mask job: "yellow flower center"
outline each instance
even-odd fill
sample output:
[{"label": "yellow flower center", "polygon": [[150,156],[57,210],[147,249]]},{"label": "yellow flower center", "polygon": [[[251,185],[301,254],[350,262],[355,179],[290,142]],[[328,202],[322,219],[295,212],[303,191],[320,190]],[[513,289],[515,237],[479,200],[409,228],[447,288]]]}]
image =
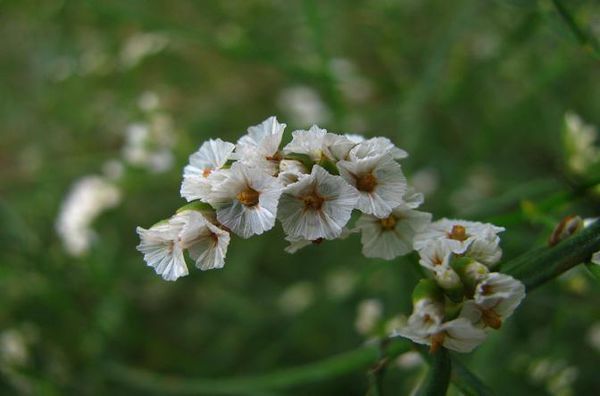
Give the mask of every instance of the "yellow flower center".
[{"label": "yellow flower center", "polygon": [[211,168],[205,168],[202,173],[202,176],[206,178],[207,177],[211,174],[213,169]]},{"label": "yellow flower center", "polygon": [[237,196],[238,201],[242,203],[243,205],[248,206],[250,207],[255,206],[259,203],[259,199],[260,193],[250,187],[247,187],[246,190],[241,191]]},{"label": "yellow flower center", "polygon": [[447,235],[449,239],[451,239],[459,241],[465,241],[468,237],[465,227],[460,225],[454,225],[451,230]]},{"label": "yellow flower center", "polygon": [[397,219],[392,215],[388,217],[380,220],[381,227],[385,230],[387,231],[392,230],[394,229],[397,223]]},{"label": "yellow flower center", "polygon": [[304,196],[302,199],[304,201],[305,209],[306,210],[316,210],[314,211],[320,210],[322,206],[325,201],[325,199],[319,195],[316,191],[313,191],[313,192],[309,194]]},{"label": "yellow flower center", "polygon": [[492,309],[487,309],[489,310],[483,310],[482,313],[482,321],[488,326],[496,330],[500,328],[502,323],[500,316]]},{"label": "yellow flower center", "polygon": [[365,192],[370,192],[374,191],[374,190],[377,185],[377,178],[373,175],[371,173],[367,174],[356,177],[356,186],[358,190]]}]

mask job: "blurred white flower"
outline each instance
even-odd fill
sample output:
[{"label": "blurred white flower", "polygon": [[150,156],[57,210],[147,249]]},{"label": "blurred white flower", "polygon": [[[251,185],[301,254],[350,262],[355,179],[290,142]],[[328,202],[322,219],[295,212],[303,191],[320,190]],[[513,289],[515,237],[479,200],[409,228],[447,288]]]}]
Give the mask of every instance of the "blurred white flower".
[{"label": "blurred white flower", "polygon": [[287,314],[294,315],[300,313],[310,306],[310,304],[314,301],[315,295],[314,286],[308,282],[298,282],[285,289],[279,298],[278,304],[280,309]]},{"label": "blurred white flower", "polygon": [[411,178],[411,183],[417,191],[422,192],[425,196],[429,196],[433,194],[437,189],[439,185],[439,173],[436,169],[432,168],[423,168],[414,173]]},{"label": "blurred white flower", "polygon": [[180,191],[182,197],[189,201],[198,199],[207,202],[214,185],[223,181],[228,171],[220,171],[230,158],[236,145],[219,139],[211,140],[203,143],[198,150],[189,157],[189,164],[184,169],[183,180]]},{"label": "blurred white flower", "polygon": [[305,86],[296,86],[287,88],[280,92],[278,99],[278,105],[291,119],[294,124],[301,125],[305,125],[325,123],[330,119],[330,112],[315,89]]},{"label": "blurred white flower", "polygon": [[125,68],[132,68],[136,66],[145,58],[151,55],[157,54],[167,47],[169,42],[168,37],[160,33],[137,33],[127,38],[127,39],[124,43],[120,53],[120,57],[121,65]]},{"label": "blurred white flower", "polygon": [[278,165],[280,158],[279,148],[286,125],[278,122],[276,117],[271,116],[260,124],[248,128],[248,133],[239,139],[236,146],[236,157],[242,162],[262,169],[269,174],[274,175],[278,174]]},{"label": "blurred white flower", "polygon": [[361,234],[362,252],[366,257],[381,258],[387,260],[391,260],[399,256],[410,253],[413,249],[413,242],[415,235],[424,231],[428,226],[431,220],[431,214],[414,210],[403,204],[397,207],[390,213],[388,217],[380,218],[370,215],[363,214],[356,223],[356,228],[360,230]]},{"label": "blurred white flower", "polygon": [[482,165],[478,165],[469,171],[465,184],[451,194],[449,200],[452,205],[458,213],[462,212],[472,206],[484,201],[493,195],[495,180],[492,173],[488,167]]},{"label": "blurred white flower", "polygon": [[329,174],[326,170],[315,164],[310,175],[301,178],[298,182],[291,184],[284,188],[279,205],[279,212],[278,217],[286,234],[294,240],[302,239],[315,240],[320,238],[329,239],[334,239],[340,236],[344,227],[349,220],[353,209],[358,199],[358,192],[340,177]]},{"label": "blurred white flower", "polygon": [[381,219],[388,217],[394,208],[403,203],[402,198],[407,189],[407,182],[402,172],[401,166],[387,154],[381,154],[359,159],[355,159],[348,161],[342,160],[337,163],[340,174],[346,181],[357,189],[359,193],[359,199],[357,203],[357,209],[366,214],[372,215]]},{"label": "blurred white flower", "polygon": [[357,308],[357,313],[354,325],[357,332],[362,335],[366,336],[373,332],[373,331],[381,319],[383,314],[383,307],[380,301],[373,299],[368,299],[360,302]]},{"label": "blurred white flower", "polygon": [[115,181],[120,180],[124,173],[124,164],[119,160],[113,159],[105,162],[102,166],[102,171],[106,178],[110,180]]},{"label": "blurred white flower", "polygon": [[74,183],[62,204],[55,226],[67,252],[74,256],[82,256],[88,251],[95,237],[95,233],[92,228],[92,222],[103,212],[118,205],[121,200],[121,194],[119,188],[105,178],[98,176],[85,176]]},{"label": "blurred white flower", "polygon": [[339,88],[344,95],[353,102],[362,102],[369,98],[372,93],[372,86],[370,82],[359,74],[354,64],[347,59],[337,58],[332,60],[330,64],[333,76],[337,80]]},{"label": "blurred white flower", "polygon": [[326,282],[325,289],[328,294],[332,297],[341,299],[350,295],[355,288],[358,281],[358,276],[351,270],[341,268],[333,271],[328,274],[325,281]]},{"label": "blurred white flower", "polygon": [[410,351],[402,354],[396,359],[396,364],[399,368],[403,369],[408,370],[422,366],[425,363],[420,353],[416,351]]},{"label": "blurred white flower", "polygon": [[529,368],[529,375],[534,383],[545,385],[546,389],[550,395],[557,396],[571,396],[575,394],[572,385],[578,375],[577,367],[569,366],[565,360],[553,358],[543,358],[532,362]]},{"label": "blurred white flower", "polygon": [[564,117],[565,127],[564,126],[563,140],[567,156],[567,163],[570,169],[577,173],[582,173],[590,166],[600,161],[600,151],[595,145],[598,135],[597,131],[594,126],[587,124],[576,114],[572,112],[567,112]]},{"label": "blurred white flower", "polygon": [[0,334],[0,367],[4,368],[7,367],[17,367],[25,365],[29,358],[29,354],[27,340],[24,334],[20,330],[13,328],[4,329]]},{"label": "blurred white flower", "polygon": [[174,161],[172,149],[175,143],[175,137],[172,119],[168,115],[159,113],[153,113],[150,118],[149,123],[134,123],[129,125],[125,132],[125,144],[122,150],[123,158],[130,164],[148,169],[152,172],[160,173],[170,169]]},{"label": "blurred white flower", "polygon": [[273,228],[277,215],[279,199],[282,191],[282,187],[278,180],[258,168],[250,168],[238,162],[233,164],[224,181],[214,186],[210,195],[209,202],[217,207],[217,220],[243,238],[248,238],[253,235],[259,235]]},{"label": "blurred white flower", "polygon": [[600,251],[599,251],[597,252],[596,252],[592,255],[591,262],[594,264],[600,265]]},{"label": "blurred white flower", "polygon": [[589,344],[595,349],[596,353],[600,354],[600,322],[596,322],[591,326],[587,332],[587,337],[586,337]]},{"label": "blurred white flower", "polygon": [[138,98],[137,104],[140,109],[146,112],[150,112],[154,111],[158,109],[160,104],[160,98],[155,92],[151,91],[144,91]]}]

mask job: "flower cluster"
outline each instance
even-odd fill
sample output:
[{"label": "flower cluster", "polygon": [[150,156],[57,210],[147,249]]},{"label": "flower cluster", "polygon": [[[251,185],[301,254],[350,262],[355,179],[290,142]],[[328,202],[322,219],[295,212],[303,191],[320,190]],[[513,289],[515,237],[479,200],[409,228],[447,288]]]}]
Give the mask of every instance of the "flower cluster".
[{"label": "flower cluster", "polygon": [[[286,125],[271,117],[252,128],[234,144],[218,139],[206,141],[191,157],[184,171],[180,194],[189,202],[173,216],[147,229],[137,227],[142,242],[138,247],[148,264],[167,281],[189,274],[183,252],[188,252],[198,268],[202,270],[223,268],[231,233],[245,239],[271,230],[279,219],[289,245],[286,251],[293,253],[306,246],[328,240],[345,238],[355,233],[361,233],[362,252],[365,256],[390,260],[416,250],[429,276],[417,285],[413,295],[413,314],[393,332],[435,349],[441,346],[466,353],[485,340],[487,329],[498,329],[506,318],[511,315],[525,295],[524,284],[507,275],[489,271],[502,257],[499,234],[505,229],[493,225],[461,220],[442,219],[432,223],[430,214],[416,210],[423,202],[423,196],[408,185],[399,162],[409,155],[382,136],[365,140],[362,136],[333,134],[317,126],[292,132],[291,142],[281,147]],[[349,226],[354,210],[361,213],[353,225]]]},{"label": "flower cluster", "polygon": [[[244,239],[271,230],[278,219],[291,245],[285,250],[292,252],[313,243],[346,237],[356,232],[360,234],[365,256],[390,260],[413,250],[413,240],[417,234],[426,230],[432,215],[415,210],[423,203],[423,196],[408,186],[399,161],[409,155],[384,137],[366,139],[360,136],[333,134],[317,126],[292,132],[291,142],[281,147],[286,125],[271,117],[253,127],[234,144],[218,139],[206,141],[191,157],[184,171],[180,194],[190,203],[182,208],[171,218],[148,229],[137,228],[142,242],[138,247],[148,264],[165,279],[174,280],[188,273],[183,251],[188,250],[197,267],[203,270],[223,267],[231,232]],[[355,209],[362,213],[354,227],[347,226]]]},{"label": "flower cluster", "polygon": [[421,344],[430,345],[433,352],[442,346],[459,352],[469,352],[484,341],[489,329],[499,329],[505,319],[511,315],[525,296],[525,287],[521,282],[505,274],[490,270],[500,260],[502,253],[500,247],[498,233],[505,229],[493,225],[461,220],[442,219],[431,224],[427,230],[416,236],[414,246],[419,253],[421,265],[426,268],[430,277],[419,282],[413,292],[413,314],[393,333]]}]

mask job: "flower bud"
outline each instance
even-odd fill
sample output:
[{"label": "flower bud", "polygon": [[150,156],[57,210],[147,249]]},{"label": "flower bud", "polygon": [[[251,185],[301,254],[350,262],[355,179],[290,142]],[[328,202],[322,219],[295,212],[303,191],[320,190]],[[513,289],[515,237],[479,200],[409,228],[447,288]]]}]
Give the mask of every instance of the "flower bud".
[{"label": "flower bud", "polygon": [[560,221],[560,222],[554,229],[548,241],[548,246],[554,246],[563,240],[566,239],[574,234],[584,228],[584,223],[581,217],[577,216],[567,216]]},{"label": "flower bud", "polygon": [[472,296],[474,292],[476,285],[489,273],[489,269],[484,265],[468,257],[456,257],[451,261],[450,265],[456,272],[462,281],[468,296]]},{"label": "flower bud", "polygon": [[453,270],[448,268],[444,270],[434,272],[434,278],[437,283],[443,290],[446,295],[450,300],[454,302],[458,302],[462,301],[464,294],[464,287],[462,282],[460,278],[457,273]]}]

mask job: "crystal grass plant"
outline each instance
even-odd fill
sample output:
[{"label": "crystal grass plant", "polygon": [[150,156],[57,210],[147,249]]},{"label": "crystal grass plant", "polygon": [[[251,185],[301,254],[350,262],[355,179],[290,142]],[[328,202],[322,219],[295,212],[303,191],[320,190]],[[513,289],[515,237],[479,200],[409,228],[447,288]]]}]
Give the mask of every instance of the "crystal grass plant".
[{"label": "crystal grass plant", "polygon": [[[409,155],[387,139],[381,137],[366,139],[356,135],[333,134],[317,126],[293,132],[291,142],[280,148],[286,126],[271,117],[252,128],[234,144],[217,139],[203,143],[184,169],[181,196],[191,202],[178,210],[171,218],[161,221],[148,229],[137,227],[141,241],[138,247],[148,265],[165,280],[172,281],[188,274],[185,250],[200,271],[223,268],[232,233],[244,239],[272,230],[278,219],[290,244],[286,251],[293,253],[306,246],[327,240],[342,239],[359,232],[364,256],[389,260],[416,251],[424,274],[412,293],[413,313],[393,329],[381,346],[382,356],[388,356],[389,343],[401,339],[428,346],[431,369],[417,393],[421,395],[444,395],[451,379],[468,394],[485,394],[490,392],[462,365],[452,374],[450,351],[468,353],[484,342],[490,331],[499,330],[526,297],[526,291],[543,283],[581,262],[598,261],[596,251],[600,250],[599,227],[595,222],[575,238],[570,238],[584,227],[580,218],[574,227],[560,224],[552,235],[549,249],[530,254],[498,268],[502,255],[499,234],[506,229],[487,223],[445,218],[432,222],[432,214],[415,210],[423,203],[423,195],[410,186],[399,162]],[[274,389],[296,383],[285,377],[317,379],[318,366],[330,367],[332,377],[339,371],[336,359],[312,368],[283,371],[280,376],[241,380],[238,388]],[[193,390],[229,393],[239,389],[216,382],[195,386],[175,387],[169,391],[185,393]],[[375,365],[371,387],[375,393],[381,385],[380,371]],[[356,352],[356,364],[364,365],[371,357]],[[134,380],[145,374],[127,370],[125,377]],[[363,213],[352,225],[353,211]],[[345,367],[341,357],[338,364]]]}]

